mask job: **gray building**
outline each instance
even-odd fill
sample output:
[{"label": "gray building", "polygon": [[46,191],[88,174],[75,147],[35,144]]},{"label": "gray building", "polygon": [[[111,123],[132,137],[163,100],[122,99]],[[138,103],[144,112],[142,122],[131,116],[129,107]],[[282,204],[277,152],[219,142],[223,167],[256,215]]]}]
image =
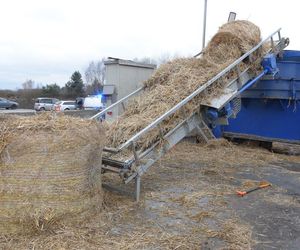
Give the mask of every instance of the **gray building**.
[{"label": "gray building", "polygon": [[[104,101],[107,107],[108,106],[120,99],[126,96],[138,88],[142,86],[143,82],[149,78],[153,73],[157,65],[140,63],[132,61],[115,58],[111,58],[110,60],[105,61],[106,73],[106,79],[105,84],[103,90]],[[107,114],[107,118],[114,118],[119,115],[123,112],[122,107],[115,108],[115,109]]]}]

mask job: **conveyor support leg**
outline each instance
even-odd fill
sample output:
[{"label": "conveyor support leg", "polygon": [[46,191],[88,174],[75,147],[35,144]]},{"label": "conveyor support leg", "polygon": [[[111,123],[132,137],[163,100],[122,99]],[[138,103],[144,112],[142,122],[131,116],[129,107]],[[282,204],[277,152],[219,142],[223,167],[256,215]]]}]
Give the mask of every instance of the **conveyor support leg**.
[{"label": "conveyor support leg", "polygon": [[135,179],[135,196],[136,202],[139,202],[140,198],[140,190],[141,182],[141,178],[138,174]]}]

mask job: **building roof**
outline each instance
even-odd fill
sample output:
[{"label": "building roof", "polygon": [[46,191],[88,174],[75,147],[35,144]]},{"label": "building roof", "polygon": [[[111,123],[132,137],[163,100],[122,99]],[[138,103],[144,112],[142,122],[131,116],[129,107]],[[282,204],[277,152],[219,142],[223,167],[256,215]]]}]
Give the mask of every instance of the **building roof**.
[{"label": "building roof", "polygon": [[149,64],[137,62],[135,62],[131,60],[126,60],[118,58],[114,58],[110,57],[103,63],[106,65],[118,64],[121,65],[134,67],[145,68],[155,69],[156,67],[156,65],[154,64]]}]

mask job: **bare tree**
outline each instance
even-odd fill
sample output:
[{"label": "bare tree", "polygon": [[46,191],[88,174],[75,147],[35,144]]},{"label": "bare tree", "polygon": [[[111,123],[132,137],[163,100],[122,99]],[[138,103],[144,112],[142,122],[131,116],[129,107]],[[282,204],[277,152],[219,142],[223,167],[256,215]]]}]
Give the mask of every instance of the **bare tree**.
[{"label": "bare tree", "polygon": [[168,62],[169,61],[173,60],[176,56],[172,56],[168,53],[164,53],[160,55],[157,59],[158,65],[160,65]]},{"label": "bare tree", "polygon": [[105,58],[100,59],[102,60],[96,62],[92,61],[89,64],[85,72],[85,77],[87,85],[90,85],[96,82],[100,83],[102,85],[104,84],[105,76],[105,66],[104,64]]},{"label": "bare tree", "polygon": [[150,64],[155,64],[155,65],[157,64],[157,60],[153,58],[148,57],[144,57],[142,58],[134,58],[133,61],[141,63]]},{"label": "bare tree", "polygon": [[23,83],[22,84],[23,89],[26,90],[30,90],[34,88],[34,81],[30,79],[31,80],[27,80]]},{"label": "bare tree", "polygon": [[96,95],[102,93],[103,89],[103,85],[104,84],[100,83],[96,78],[92,84],[89,84],[85,86],[85,91],[87,95]]},{"label": "bare tree", "polygon": [[133,61],[143,63],[150,64],[154,64],[158,66],[179,57],[179,55],[175,54],[171,55],[170,53],[166,52],[157,57],[153,58],[150,57],[134,58]]}]

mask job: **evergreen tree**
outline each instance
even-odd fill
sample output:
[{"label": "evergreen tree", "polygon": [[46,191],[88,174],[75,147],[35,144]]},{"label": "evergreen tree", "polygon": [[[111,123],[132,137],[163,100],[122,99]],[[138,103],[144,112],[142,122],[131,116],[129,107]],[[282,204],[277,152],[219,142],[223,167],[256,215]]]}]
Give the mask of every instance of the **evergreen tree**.
[{"label": "evergreen tree", "polygon": [[76,97],[83,96],[84,94],[84,86],[83,82],[82,77],[79,71],[75,71],[72,75],[70,81],[67,82],[65,86],[66,92],[67,92],[66,94],[70,97]]},{"label": "evergreen tree", "polygon": [[55,98],[59,97],[61,88],[60,87],[60,86],[55,83],[54,84],[50,84],[42,87],[42,93],[44,96],[51,97],[57,97]]}]

